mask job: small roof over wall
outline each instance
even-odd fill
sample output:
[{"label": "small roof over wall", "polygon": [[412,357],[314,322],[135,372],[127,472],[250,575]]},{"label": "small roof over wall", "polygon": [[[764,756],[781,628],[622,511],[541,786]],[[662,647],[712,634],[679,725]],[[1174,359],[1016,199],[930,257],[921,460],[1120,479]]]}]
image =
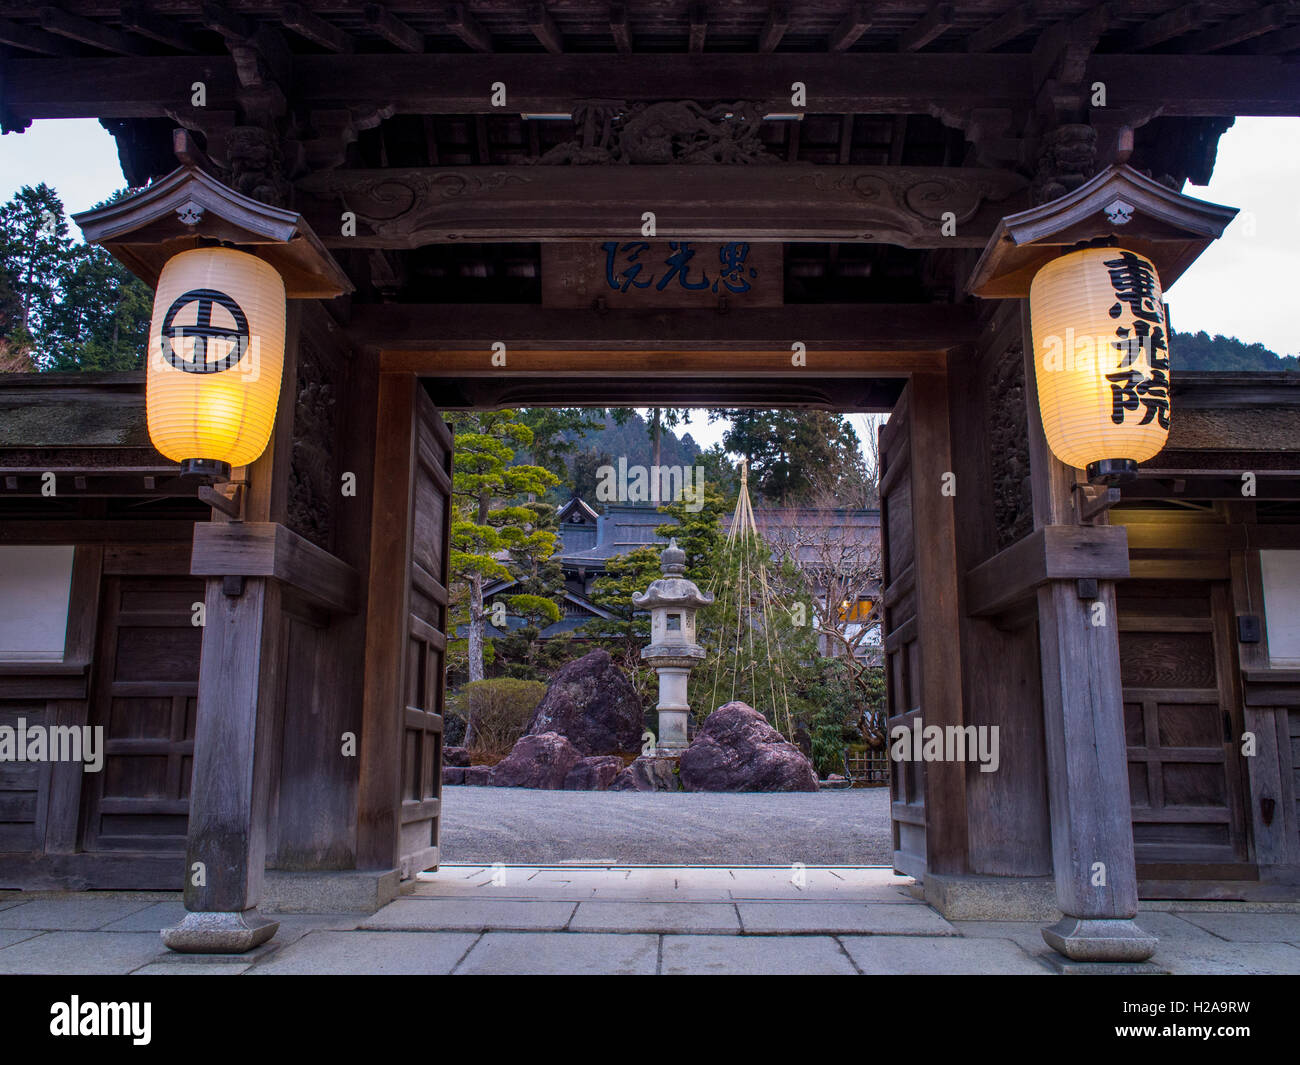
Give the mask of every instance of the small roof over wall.
[{"label": "small roof over wall", "polygon": [[288,298],[331,298],[353,291],[352,283],[299,213],[259,202],[236,191],[194,166],[185,165],[133,195],[73,217],[88,242],[100,244],[149,285],[155,287],[164,263],[178,253],[215,241],[236,245],[269,263],[282,275]]},{"label": "small roof over wall", "polygon": [[1125,164],[1109,166],[1074,191],[1042,205],[1009,215],[1000,221],[973,272],[967,290],[984,298],[1026,298],[1033,277],[1047,262],[1083,243],[1113,236],[1129,249],[1150,258],[1157,268],[1163,289],[1168,289],[1235,217],[1237,209],[1202,201],[1166,187]]}]

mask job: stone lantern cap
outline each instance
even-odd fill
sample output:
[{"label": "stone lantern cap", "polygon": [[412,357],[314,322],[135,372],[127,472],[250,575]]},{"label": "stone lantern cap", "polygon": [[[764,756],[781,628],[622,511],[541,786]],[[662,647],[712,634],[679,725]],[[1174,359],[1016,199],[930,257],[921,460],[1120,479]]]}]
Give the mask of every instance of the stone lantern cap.
[{"label": "stone lantern cap", "polygon": [[698,608],[712,603],[714,599],[712,594],[700,591],[695,583],[684,576],[686,555],[673,538],[661,555],[663,577],[654,581],[644,593],[634,593],[631,600],[638,609],[650,609],[668,607]]}]

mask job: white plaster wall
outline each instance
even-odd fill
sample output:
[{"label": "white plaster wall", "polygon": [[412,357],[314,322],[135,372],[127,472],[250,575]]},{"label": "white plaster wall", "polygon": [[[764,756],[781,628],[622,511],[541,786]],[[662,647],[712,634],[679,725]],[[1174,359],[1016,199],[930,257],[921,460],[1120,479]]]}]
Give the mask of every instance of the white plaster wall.
[{"label": "white plaster wall", "polygon": [[1273,667],[1300,667],[1300,550],[1261,550],[1260,555],[1270,662]]},{"label": "white plaster wall", "polygon": [[59,661],[64,652],[72,567],[75,548],[71,546],[18,546],[0,545],[0,660]]}]

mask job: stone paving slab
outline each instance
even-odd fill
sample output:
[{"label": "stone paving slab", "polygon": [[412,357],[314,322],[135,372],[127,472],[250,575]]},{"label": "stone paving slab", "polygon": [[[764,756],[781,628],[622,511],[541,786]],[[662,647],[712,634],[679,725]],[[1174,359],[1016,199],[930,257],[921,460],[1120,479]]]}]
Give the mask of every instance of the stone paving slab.
[{"label": "stone paving slab", "polygon": [[30,900],[30,895],[26,893],[15,891],[4,891],[0,893],[0,911],[4,910]]},{"label": "stone paving slab", "polygon": [[251,975],[297,975],[330,974],[447,975],[475,942],[477,935],[468,933],[388,932],[356,931],[317,931],[310,933],[253,967]]},{"label": "stone paving slab", "polygon": [[128,898],[104,893],[68,893],[63,895],[34,899],[0,912],[0,928],[25,928],[70,931],[97,929],[151,906],[148,900]]},{"label": "stone paving slab", "polygon": [[1011,940],[990,938],[968,939],[920,936],[843,936],[839,940],[859,969],[865,974],[900,975],[945,974],[970,975],[1051,975],[1047,967]]},{"label": "stone paving slab", "polygon": [[177,900],[155,903],[101,927],[103,931],[143,932],[148,931],[158,932],[162,929],[177,924],[187,914],[183,901]]},{"label": "stone paving slab", "polygon": [[[455,971],[456,975],[493,974],[546,975],[654,975],[658,965],[659,937],[653,935],[495,932],[483,935]],[[730,941],[733,937],[710,936],[700,938]]]},{"label": "stone paving slab", "polygon": [[712,934],[739,934],[740,923],[734,904],[673,902],[667,903],[604,901],[586,901],[579,904],[567,930],[573,932],[610,932]]},{"label": "stone paving slab", "polygon": [[180,962],[157,962],[148,964],[134,970],[130,975],[137,976],[236,975],[240,975],[248,971],[252,966],[248,963],[224,962],[203,965]]},{"label": "stone paving slab", "polygon": [[509,930],[561,931],[566,927],[577,905],[569,902],[468,899],[398,899],[359,923],[358,928],[388,930],[466,931]]},{"label": "stone paving slab", "polygon": [[43,974],[126,974],[156,959],[162,946],[157,933],[116,933],[85,931],[55,931],[36,936],[0,950],[0,973]]},{"label": "stone paving slab", "polygon": [[753,903],[741,902],[737,905],[745,934],[874,934],[951,936],[957,934],[956,929],[939,915],[924,905],[908,906],[891,904],[806,902],[802,903]]},{"label": "stone paving slab", "polygon": [[665,936],[663,940],[661,973],[665,974],[742,975],[855,975],[856,969],[836,940],[828,936],[776,936],[772,937],[724,936]]},{"label": "stone paving slab", "polygon": [[28,929],[0,929],[0,949],[43,934],[42,930]]},{"label": "stone paving slab", "polygon": [[1257,942],[1300,941],[1300,914],[1230,913],[1179,913],[1182,919],[1226,940],[1238,942]]}]

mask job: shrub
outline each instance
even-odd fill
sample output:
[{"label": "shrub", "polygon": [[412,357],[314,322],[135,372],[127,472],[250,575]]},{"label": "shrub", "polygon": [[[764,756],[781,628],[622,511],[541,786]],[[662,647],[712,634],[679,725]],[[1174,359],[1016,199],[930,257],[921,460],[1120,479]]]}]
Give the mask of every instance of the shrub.
[{"label": "shrub", "polygon": [[513,678],[495,678],[466,683],[449,704],[449,709],[466,722],[465,745],[475,755],[502,757],[508,752],[527,727],[534,710],[546,692],[546,685],[540,682]]}]

